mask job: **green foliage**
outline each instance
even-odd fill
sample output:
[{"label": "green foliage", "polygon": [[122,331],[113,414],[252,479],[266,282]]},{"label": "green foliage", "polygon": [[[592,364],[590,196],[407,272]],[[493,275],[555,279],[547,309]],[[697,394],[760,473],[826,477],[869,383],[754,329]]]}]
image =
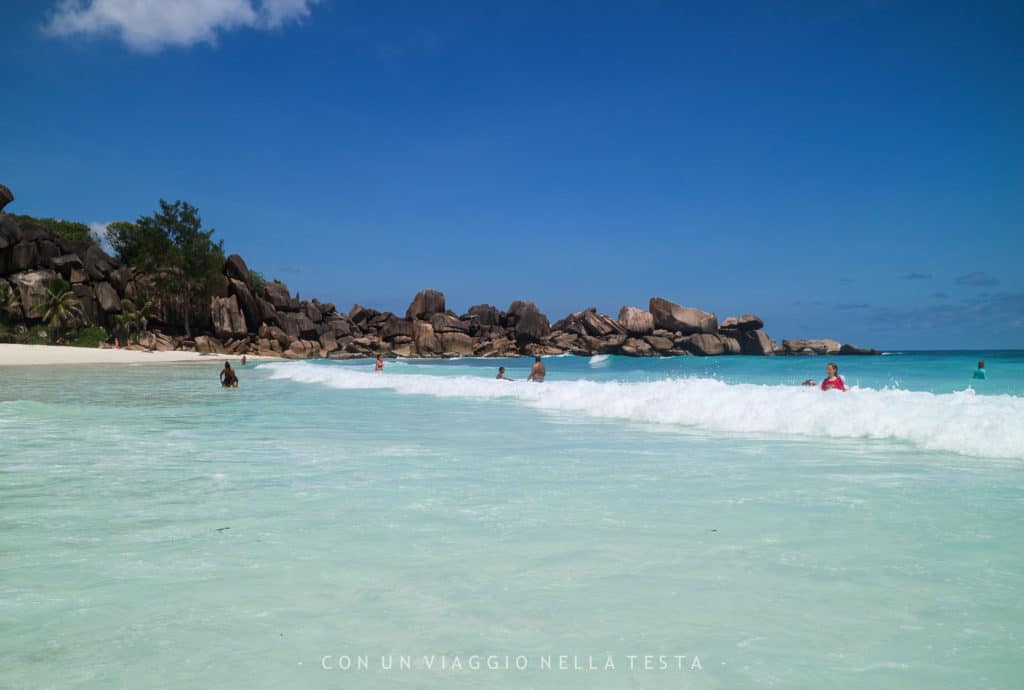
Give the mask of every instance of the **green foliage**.
[{"label": "green foliage", "polygon": [[33,328],[28,330],[23,339],[24,344],[39,345],[44,345],[49,344],[48,338],[46,332],[37,328]]},{"label": "green foliage", "polygon": [[64,238],[73,244],[86,246],[96,244],[96,239],[88,225],[82,223],[51,218],[37,218],[30,216],[13,214],[10,216],[20,223],[35,223]]},{"label": "green foliage", "polygon": [[139,292],[134,299],[122,299],[122,312],[116,318],[119,329],[125,334],[127,339],[146,330],[150,319],[155,317],[155,304],[146,293]]},{"label": "green foliage", "polygon": [[71,346],[93,348],[98,347],[101,343],[105,343],[110,338],[107,332],[103,327],[97,326],[91,326],[77,332],[70,342]]},{"label": "green foliage", "polygon": [[[136,233],[145,239],[143,245],[151,248],[155,258],[176,270],[167,272],[167,278],[160,287],[164,290],[182,295],[185,302],[185,332],[191,336],[190,315],[197,303],[208,297],[223,280],[222,270],[225,259],[222,241],[213,242],[214,229],[204,230],[198,210],[186,202],[178,201],[171,203],[160,199],[160,210],[151,216],[140,217],[135,225],[140,229]],[[167,251],[162,237],[171,245]]]},{"label": "green foliage", "polygon": [[22,317],[20,306],[20,301],[17,291],[7,281],[0,279],[0,317],[7,319],[13,318],[18,320]]},{"label": "green foliage", "polygon": [[150,218],[145,218],[136,223],[121,221],[110,223],[107,229],[107,238],[117,258],[124,263],[139,268],[148,272],[174,265],[174,246],[166,230],[154,224]]},{"label": "green foliage", "polygon": [[253,290],[255,295],[261,297],[261,298],[265,296],[265,290],[267,282],[263,274],[254,270],[250,270],[250,275],[252,280]]},{"label": "green foliage", "polygon": [[83,317],[83,308],[79,299],[71,289],[70,285],[60,277],[51,281],[48,287],[42,294],[42,303],[33,310],[32,317],[40,319],[49,325],[58,336],[67,328],[79,322]]}]

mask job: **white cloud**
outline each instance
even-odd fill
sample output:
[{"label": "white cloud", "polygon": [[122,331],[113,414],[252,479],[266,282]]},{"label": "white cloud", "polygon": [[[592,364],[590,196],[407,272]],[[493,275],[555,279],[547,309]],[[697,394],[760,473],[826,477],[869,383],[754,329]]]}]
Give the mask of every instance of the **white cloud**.
[{"label": "white cloud", "polygon": [[97,243],[107,252],[111,252],[111,246],[108,239],[108,230],[109,222],[94,222],[89,223],[90,232]]},{"label": "white cloud", "polygon": [[188,46],[198,43],[215,43],[219,32],[242,28],[273,29],[292,21],[298,21],[308,16],[311,6],[320,0],[61,0],[55,8],[44,29],[48,33],[59,36],[84,35],[115,35],[132,49],[147,52],[156,52],[167,46]]}]

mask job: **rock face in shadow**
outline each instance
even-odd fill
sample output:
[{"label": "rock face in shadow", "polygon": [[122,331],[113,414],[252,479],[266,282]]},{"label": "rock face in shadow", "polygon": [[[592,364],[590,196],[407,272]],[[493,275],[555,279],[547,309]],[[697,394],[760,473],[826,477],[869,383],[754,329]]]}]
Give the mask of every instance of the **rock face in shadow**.
[{"label": "rock face in shadow", "polygon": [[54,271],[47,269],[37,269],[18,273],[8,276],[8,280],[18,292],[22,312],[26,318],[31,318],[38,313],[44,302],[44,295],[49,285],[58,276]]},{"label": "rock face in shadow", "polygon": [[0,183],[0,212],[2,212],[5,207],[14,200],[13,192],[6,186]]},{"label": "rock face in shadow", "polygon": [[406,318],[411,319],[417,319],[428,318],[434,314],[445,312],[445,298],[444,294],[436,290],[428,289],[417,293],[407,310],[406,314]]},{"label": "rock face in shadow", "polygon": [[213,297],[211,301],[211,316],[215,334],[220,338],[244,336],[248,333],[248,329],[235,295],[225,298]]},{"label": "rock face in shadow", "polygon": [[232,254],[225,260],[224,273],[227,278],[240,281],[248,287],[252,288],[252,280],[250,272],[244,260],[237,254]]}]

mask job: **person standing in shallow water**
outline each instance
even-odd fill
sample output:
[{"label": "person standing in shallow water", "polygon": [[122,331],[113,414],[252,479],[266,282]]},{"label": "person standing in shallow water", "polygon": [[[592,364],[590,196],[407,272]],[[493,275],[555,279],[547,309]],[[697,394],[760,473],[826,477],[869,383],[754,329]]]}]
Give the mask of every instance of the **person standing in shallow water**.
[{"label": "person standing in shallow water", "polygon": [[972,378],[983,380],[987,379],[986,364],[984,360],[980,360],[974,373]]},{"label": "person standing in shallow water", "polygon": [[239,383],[236,373],[232,368],[229,362],[225,362],[224,368],[220,371],[220,380],[222,387],[229,388],[237,388]]},{"label": "person standing in shallow water", "polygon": [[382,357],[382,355],[378,354],[375,361],[375,373],[383,373],[384,363]]},{"label": "person standing in shallow water", "polygon": [[832,389],[846,392],[844,381],[838,373],[838,366],[833,362],[829,362],[826,367],[827,377],[821,382],[821,390],[823,391]]},{"label": "person standing in shallow water", "polygon": [[546,369],[541,360],[540,356],[535,356],[535,362],[532,367],[529,375],[527,381],[543,382],[546,375]]}]

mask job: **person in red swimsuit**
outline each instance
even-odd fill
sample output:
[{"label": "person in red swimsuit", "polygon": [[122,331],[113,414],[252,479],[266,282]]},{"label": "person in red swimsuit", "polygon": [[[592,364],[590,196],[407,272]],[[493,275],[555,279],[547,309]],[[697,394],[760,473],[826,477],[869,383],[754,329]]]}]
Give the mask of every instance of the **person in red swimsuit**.
[{"label": "person in red swimsuit", "polygon": [[826,367],[827,377],[822,381],[821,386],[822,391],[833,389],[846,392],[846,390],[843,379],[838,374],[838,366],[834,363],[828,363]]}]

